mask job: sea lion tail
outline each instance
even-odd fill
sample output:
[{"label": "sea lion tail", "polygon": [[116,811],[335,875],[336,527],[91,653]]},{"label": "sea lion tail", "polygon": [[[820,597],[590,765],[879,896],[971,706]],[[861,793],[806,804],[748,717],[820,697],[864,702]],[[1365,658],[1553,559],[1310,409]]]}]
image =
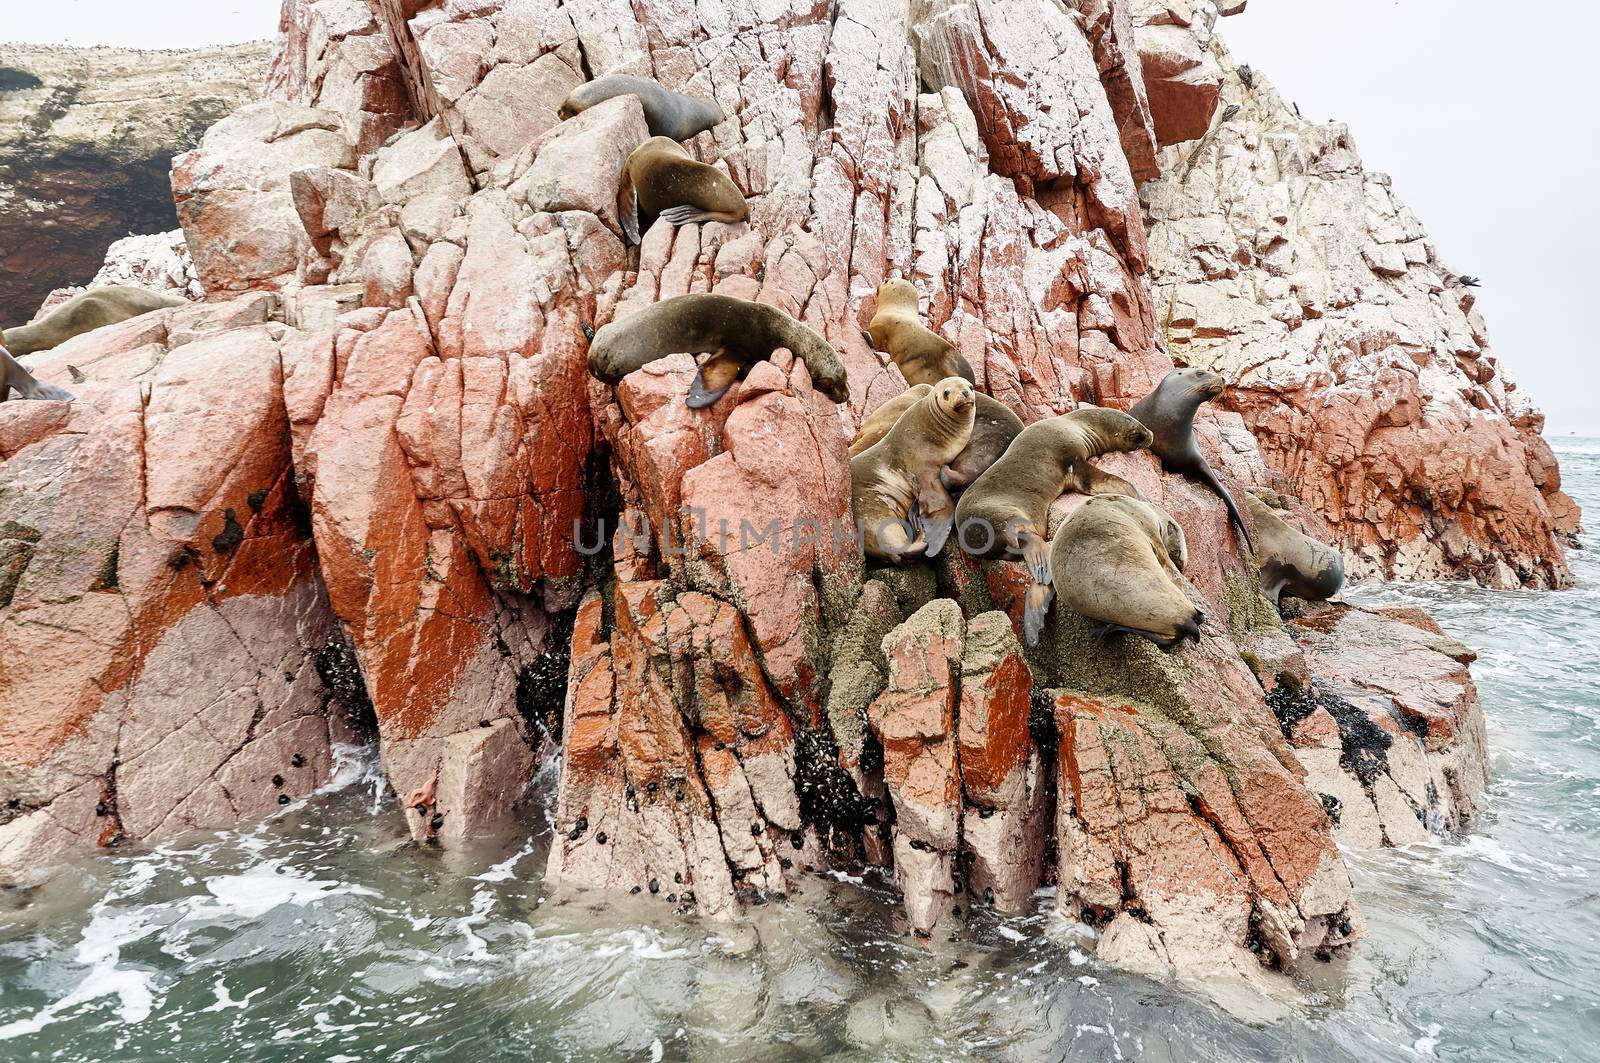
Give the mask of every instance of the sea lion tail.
[{"label": "sea lion tail", "polygon": [[1055,593],[1052,585],[1035,583],[1028,588],[1025,597],[1023,625],[1025,642],[1030,647],[1036,646],[1043,631]]}]

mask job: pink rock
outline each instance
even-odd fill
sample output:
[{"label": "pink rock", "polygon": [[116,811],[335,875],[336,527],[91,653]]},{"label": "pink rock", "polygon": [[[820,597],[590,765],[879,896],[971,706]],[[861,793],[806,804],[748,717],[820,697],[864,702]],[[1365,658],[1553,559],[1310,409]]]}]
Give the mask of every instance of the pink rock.
[{"label": "pink rock", "polygon": [[912,928],[926,935],[949,909],[956,893],[953,875],[961,808],[961,779],[957,767],[956,715],[964,626],[958,605],[950,599],[939,599],[924,607],[884,639],[883,649],[888,661],[887,689],[867,710],[868,721],[884,752],[884,780],[895,809],[894,845],[896,874]]},{"label": "pink rock", "polygon": [[316,165],[348,169],[354,165],[354,152],[338,113],[265,100],[242,108],[207,131],[199,146],[173,160],[172,182],[178,213],[201,284],[210,293],[276,286],[294,271],[307,240],[289,189],[289,174]]},{"label": "pink rock", "polygon": [[650,136],[637,97],[625,96],[605,101],[539,136],[527,149],[532,162],[522,167],[518,158],[504,174],[512,197],[534,211],[586,211],[598,217],[621,238],[622,228],[617,211],[617,191],[628,155]]},{"label": "pink rock", "polygon": [[[575,606],[549,882],[563,891],[629,893],[724,920],[828,864],[891,863],[913,928],[926,933],[968,900],[1022,913],[1052,872],[1064,911],[1097,923],[1101,957],[1156,976],[1265,985],[1307,952],[1343,951],[1365,932],[1336,844],[1403,844],[1468,811],[1482,777],[1481,723],[1460,656],[1424,618],[1331,609],[1301,618],[1294,643],[1263,599],[1216,496],[1134,453],[1102,462],[1180,520],[1190,545],[1186,589],[1209,616],[1199,641],[1168,654],[1118,636],[1101,645],[1058,609],[1039,653],[1023,657],[1014,635],[1022,567],[957,559],[868,573],[848,530],[848,437],[905,382],[860,336],[882,279],[899,273],[918,288],[928,323],[964,351],[984,389],[1031,422],[1090,402],[1126,408],[1183,358],[1226,366],[1234,388],[1197,422],[1198,445],[1231,488],[1297,485],[1296,520],[1347,547],[1353,570],[1559,583],[1561,538],[1578,522],[1534,411],[1488,350],[1481,317],[1380,177],[1362,173],[1344,131],[1289,125],[1264,79],[1247,95],[1210,29],[1228,2],[936,3],[918,16],[892,0],[744,7],[483,0],[290,0],[267,101],[218,124],[174,169],[187,243],[207,291],[251,296],[154,314],[75,339],[33,363],[51,384],[82,371],[78,402],[0,406],[0,659],[40,664],[0,673],[0,697],[33,707],[0,725],[0,875],[31,872],[72,847],[267,814],[328,778],[333,747],[375,724],[384,769],[415,837],[448,846],[491,830],[522,799],[553,708],[542,680],[565,647],[555,615]],[[678,353],[606,386],[585,371],[592,330],[671,296],[709,290],[774,305],[819,331],[850,370],[850,402],[835,406],[788,351],[776,351],[708,411],[684,406],[695,358]],[[619,98],[559,124],[553,112],[580,75],[634,72],[720,103],[729,117],[688,149],[726,171],[753,206],[748,224],[654,225],[636,252],[621,243],[615,201],[622,160],[645,135],[638,101]],[[1298,159],[1311,204],[1362,202],[1366,210],[1315,214],[1336,255],[1304,255],[1279,186],[1245,179],[1216,210],[1207,173],[1250,173],[1262,144]],[[1154,148],[1186,124],[1210,128],[1199,164],[1156,177]],[[1348,768],[1346,740],[1358,733],[1385,751],[1378,771]]]},{"label": "pink rock", "polygon": [[[18,808],[0,824],[0,876],[32,879],[72,847],[123,838],[154,839],[191,827],[219,827],[276,809],[279,794],[301,798],[331,777],[330,744],[348,740],[349,729],[325,696],[316,663],[337,636],[309,542],[296,524],[277,344],[264,326],[224,327],[169,350],[165,345],[169,312],[81,337],[38,358],[34,369],[48,379],[70,360],[87,373],[67,420],[38,425],[7,454],[0,559],[0,654],[30,664],[0,673],[0,700],[19,711],[0,715],[0,752]],[[58,404],[10,403],[0,406],[0,424],[31,407]]]}]

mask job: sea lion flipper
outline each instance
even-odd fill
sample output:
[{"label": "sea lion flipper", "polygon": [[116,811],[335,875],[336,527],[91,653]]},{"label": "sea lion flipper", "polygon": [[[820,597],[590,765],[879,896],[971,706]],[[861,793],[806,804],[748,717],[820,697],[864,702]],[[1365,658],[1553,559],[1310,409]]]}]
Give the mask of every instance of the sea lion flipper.
[{"label": "sea lion flipper", "polygon": [[32,389],[21,389],[22,398],[36,400],[75,402],[75,395],[57,386],[41,383],[36,384]]},{"label": "sea lion flipper", "polygon": [[1151,632],[1118,624],[1107,623],[1092,628],[1089,632],[1089,636],[1097,640],[1103,640],[1113,634],[1124,634],[1144,638],[1163,649],[1169,649],[1181,642],[1181,636],[1172,638],[1164,638]]},{"label": "sea lion flipper", "polygon": [[1025,643],[1030,647],[1036,646],[1043,631],[1055,593],[1052,585],[1035,583],[1026,591],[1023,623]]},{"label": "sea lion flipper", "polygon": [[1137,488],[1123,477],[1102,470],[1086,459],[1082,459],[1073,463],[1067,481],[1067,488],[1085,495],[1116,494],[1145,500]]},{"label": "sea lion flipper", "polygon": [[1042,537],[1032,530],[1023,530],[1017,533],[1017,538],[1023,559],[1033,577],[1036,584],[1053,584],[1052,576],[1049,545]]},{"label": "sea lion flipper", "polygon": [[74,383],[83,383],[88,380],[87,376],[75,365],[68,364],[66,368],[68,369],[71,378]]},{"label": "sea lion flipper", "polygon": [[637,196],[629,170],[624,166],[618,194],[618,207],[619,219],[629,241],[636,245],[642,243],[639,224]]},{"label": "sea lion flipper", "polygon": [[942,481],[943,469],[940,474],[924,478],[912,509],[913,519],[927,545],[926,556],[933,557],[938,555],[947,541],[954,524],[954,502]]},{"label": "sea lion flipper", "polygon": [[710,407],[726,392],[726,388],[715,390],[708,389],[703,381],[702,372],[698,372],[691,384],[686,403],[689,408],[698,409]]},{"label": "sea lion flipper", "polygon": [[672,225],[680,225],[713,221],[730,221],[729,215],[705,210],[693,205],[680,205],[664,209],[658,217]]},{"label": "sea lion flipper", "polygon": [[0,401],[4,401],[9,395],[10,391],[15,390],[21,399],[32,400],[74,401],[74,396],[61,388],[40,382],[29,372],[4,348],[0,346]]},{"label": "sea lion flipper", "polygon": [[697,409],[709,407],[721,398],[737,379],[743,364],[724,349],[719,349],[700,366],[691,385],[686,403],[691,408]]}]

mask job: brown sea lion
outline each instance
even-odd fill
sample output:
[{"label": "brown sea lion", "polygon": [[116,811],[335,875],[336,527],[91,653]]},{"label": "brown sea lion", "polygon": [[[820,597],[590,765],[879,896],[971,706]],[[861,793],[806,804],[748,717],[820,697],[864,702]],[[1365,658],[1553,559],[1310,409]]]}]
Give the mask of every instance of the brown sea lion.
[{"label": "brown sea lion", "polygon": [[1345,572],[1341,553],[1335,548],[1311,538],[1288,524],[1263,501],[1247,492],[1244,499],[1258,534],[1255,555],[1260,571],[1263,592],[1276,605],[1283,594],[1309,601],[1324,601],[1338,592],[1344,584]]},{"label": "brown sea lion", "polygon": [[939,476],[944,465],[966,447],[971,435],[976,405],[973,384],[959,377],[949,377],[933,386],[909,409],[904,412],[880,442],[851,458],[852,506],[868,558],[898,563],[911,556],[937,556],[949,536],[954,505]]},{"label": "brown sea lion", "polygon": [[1048,545],[1046,538],[1049,505],[1070,487],[1083,488],[1080,469],[1087,460],[1105,453],[1136,450],[1149,446],[1153,433],[1127,414],[1111,409],[1087,407],[1029,425],[1015,438],[1002,457],[965,489],[956,508],[958,541],[965,552],[980,559],[1004,558],[1025,560],[1038,585],[1050,584]]},{"label": "brown sea lion", "polygon": [[749,213],[747,202],[728,176],[720,170],[696,160],[675,140],[657,136],[648,140],[631,154],[626,164],[619,196],[623,226],[632,242],[639,242],[641,234],[656,217],[673,225],[712,221],[731,223],[745,220]]},{"label": "brown sea lion", "polygon": [[667,137],[675,141],[685,141],[725,120],[723,110],[714,102],[674,92],[647,78],[625,75],[608,75],[580,85],[571,92],[559,109],[559,118],[566,120],[605,100],[624,95],[634,95],[640,98],[650,135]]},{"label": "brown sea lion", "polygon": [[8,400],[13,389],[21,399],[38,400],[73,401],[74,396],[62,388],[39,381],[15,360],[4,347],[0,347],[0,403]]},{"label": "brown sea lion", "polygon": [[4,330],[0,334],[0,345],[18,357],[53,348],[76,336],[156,310],[186,305],[189,301],[180,297],[129,286],[107,286],[80,293],[56,307],[38,321]]},{"label": "brown sea lion", "polygon": [[1193,431],[1193,420],[1199,405],[1221,395],[1227,384],[1221,375],[1200,368],[1179,368],[1170,372],[1153,391],[1130,409],[1129,413],[1151,430],[1155,439],[1150,448],[1159,458],[1164,470],[1189,477],[1206,485],[1223,500],[1230,518],[1245,544],[1253,550],[1253,540],[1230,494],[1223,486],[1198,448]]},{"label": "brown sea lion", "polygon": [[[951,491],[959,491],[971,483],[998,459],[1024,427],[1019,417],[1001,402],[980,392],[975,395],[977,405],[972,436],[967,447],[940,472],[946,488]],[[883,438],[900,415],[926,393],[929,384],[918,384],[880,406],[864,422],[850,448],[851,455],[859,453]],[[1102,476],[1111,475],[1092,470]]]},{"label": "brown sea lion", "polygon": [[877,291],[877,311],[863,334],[874,349],[888,353],[909,384],[934,383],[949,376],[960,376],[975,384],[975,376],[970,365],[954,345],[925,326],[920,319],[918,294],[914,286],[904,279],[891,278],[881,283]]},{"label": "brown sea lion", "polygon": [[[1168,514],[1148,502],[1120,495],[1098,495],[1084,502],[1059,529],[1050,547],[1051,566],[1061,606],[1099,624],[1090,633],[1098,638],[1119,631],[1141,636],[1167,649],[1187,637],[1197,638],[1204,614],[1192,604],[1182,589],[1180,576],[1188,561],[1182,528]],[[1031,602],[1024,623],[1028,645],[1035,645],[1044,622],[1044,611]]]},{"label": "brown sea lion", "polygon": [[766,359],[778,348],[786,348],[806,364],[814,386],[836,402],[848,401],[847,373],[837,354],[822,336],[774,306],[713,293],[700,293],[669,298],[602,327],[594,337],[589,350],[589,370],[596,378],[613,385],[648,363],[675,353],[711,353],[700,366],[686,401],[691,408],[709,407],[758,361]]}]

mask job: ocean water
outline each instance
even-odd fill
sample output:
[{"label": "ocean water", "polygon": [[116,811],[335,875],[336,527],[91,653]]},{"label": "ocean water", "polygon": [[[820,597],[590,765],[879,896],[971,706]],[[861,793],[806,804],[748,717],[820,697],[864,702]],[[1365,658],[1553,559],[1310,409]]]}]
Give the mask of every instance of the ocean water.
[{"label": "ocean water", "polygon": [[[1600,539],[1570,555],[1579,586],[1569,593],[1492,592],[1456,584],[1358,587],[1351,597],[1369,602],[1421,604],[1482,655],[1474,669],[1488,717],[1493,777],[1484,813],[1465,834],[1407,850],[1349,854],[1371,935],[1356,958],[1310,967],[1296,977],[1299,996],[1273,1021],[1241,1019],[1190,991],[1117,973],[1092,959],[1092,946],[1041,897],[1035,915],[1003,921],[982,915],[957,938],[918,944],[891,932],[892,895],[877,878],[816,877],[793,902],[762,907],[745,932],[668,918],[660,901],[555,902],[540,887],[548,834],[542,809],[472,851],[445,853],[409,847],[399,814],[382,806],[371,761],[353,754],[335,785],[262,823],[136,851],[83,856],[68,874],[33,894],[0,894],[0,1060],[320,1060],[675,1059],[1491,1060],[1600,1059],[1600,554]],[[1600,522],[1600,439],[1557,446],[1569,490]]]}]

